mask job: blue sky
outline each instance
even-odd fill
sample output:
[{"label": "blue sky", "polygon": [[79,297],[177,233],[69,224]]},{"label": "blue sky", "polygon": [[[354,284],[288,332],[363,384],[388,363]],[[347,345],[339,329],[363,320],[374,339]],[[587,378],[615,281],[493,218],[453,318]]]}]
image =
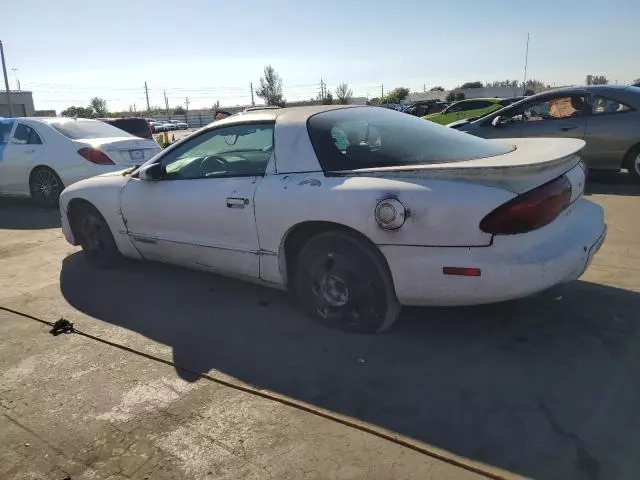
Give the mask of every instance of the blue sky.
[{"label": "blue sky", "polygon": [[[526,35],[530,31],[529,76],[556,85],[582,83],[586,74],[605,74],[609,79],[628,82],[640,76],[640,43],[637,36],[640,2],[636,0],[516,2],[504,0],[460,0],[453,2],[422,0],[320,0],[238,0],[234,1],[190,0],[173,1],[115,0],[104,2],[81,0],[32,0],[25,2],[0,0],[1,35],[9,68],[16,68],[23,89],[33,90],[36,108],[61,110],[70,105],[86,105],[92,96],[105,97],[111,110],[126,109],[135,102],[139,109],[145,102],[143,86],[148,81],[151,105],[164,105],[163,92],[166,88],[171,107],[183,103],[188,95],[191,108],[209,107],[218,99],[222,105],[246,104],[250,101],[249,82],[258,83],[264,64],[271,64],[283,78],[285,99],[305,99],[316,95],[323,77],[331,90],[342,81],[350,82],[355,95],[378,96],[382,82],[386,89],[404,85],[414,90],[437,85],[451,88],[466,81],[522,78]],[[11,86],[15,87],[14,73],[9,70]]]}]

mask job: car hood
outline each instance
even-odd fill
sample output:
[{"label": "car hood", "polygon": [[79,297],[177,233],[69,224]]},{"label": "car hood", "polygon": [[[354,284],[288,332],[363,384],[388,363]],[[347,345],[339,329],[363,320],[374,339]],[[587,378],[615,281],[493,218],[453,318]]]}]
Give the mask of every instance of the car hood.
[{"label": "car hood", "polygon": [[86,199],[98,197],[103,198],[112,197],[117,198],[122,187],[129,181],[131,177],[124,174],[125,170],[119,170],[88,178],[74,183],[64,189],[60,196],[60,206],[62,210],[66,212],[68,204],[73,198],[81,198]]}]

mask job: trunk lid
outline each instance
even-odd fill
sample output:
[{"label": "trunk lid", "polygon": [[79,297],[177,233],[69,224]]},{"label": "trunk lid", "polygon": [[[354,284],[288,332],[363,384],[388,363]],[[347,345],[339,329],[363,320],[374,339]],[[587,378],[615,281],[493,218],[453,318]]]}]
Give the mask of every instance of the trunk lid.
[{"label": "trunk lid", "polygon": [[119,165],[128,166],[141,165],[161,151],[160,147],[155,141],[133,137],[115,137],[111,138],[80,139],[75,141],[83,147],[88,147],[100,150],[106,154],[115,164]]},{"label": "trunk lid", "polygon": [[[520,194],[546,183],[570,171],[580,163],[579,151],[585,146],[584,140],[564,138],[524,138],[520,139],[501,139],[500,142],[513,145],[515,149],[504,154],[476,159],[450,162],[361,169],[338,173],[351,176],[355,175],[406,178],[418,177],[460,181],[498,187]],[[585,185],[579,185],[583,189]]]}]

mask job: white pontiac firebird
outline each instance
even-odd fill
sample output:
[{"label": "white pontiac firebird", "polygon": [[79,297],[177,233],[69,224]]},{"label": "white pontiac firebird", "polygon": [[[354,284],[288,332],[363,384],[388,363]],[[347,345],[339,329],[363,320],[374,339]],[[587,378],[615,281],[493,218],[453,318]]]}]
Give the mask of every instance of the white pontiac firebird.
[{"label": "white pontiac firebird", "polygon": [[397,319],[401,305],[466,305],[505,301],[538,292],[561,282],[579,278],[604,240],[606,229],[602,208],[584,198],[585,168],[578,155],[585,142],[574,139],[535,139],[485,140],[405,114],[383,108],[320,106],[250,112],[215,122],[163,151],[139,168],[107,174],[78,182],[65,189],[60,198],[63,231],[70,244],[81,245],[87,260],[97,267],[110,267],[119,256],[160,261],[221,273],[291,290],[313,318],[330,327],[359,332],[381,332]]}]

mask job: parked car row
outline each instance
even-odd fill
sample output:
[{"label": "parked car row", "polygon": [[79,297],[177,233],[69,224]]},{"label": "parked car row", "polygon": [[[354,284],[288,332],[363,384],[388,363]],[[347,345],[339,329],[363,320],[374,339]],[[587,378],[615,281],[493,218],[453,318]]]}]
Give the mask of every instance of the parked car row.
[{"label": "parked car row", "polygon": [[190,127],[185,121],[177,120],[166,120],[146,119],[151,128],[153,133],[157,133],[176,130],[184,130]]},{"label": "parked car row", "polygon": [[99,268],[113,267],[120,256],[167,262],[242,278],[291,291],[311,317],[326,326],[352,332],[382,332],[394,323],[403,305],[471,305],[519,298],[581,276],[604,241],[606,230],[602,207],[583,198],[586,173],[579,155],[585,141],[565,138],[485,140],[390,109],[336,105],[252,111],[220,120],[179,141],[137,168],[83,180],[66,188],[60,198],[63,234],[72,245],[80,245],[89,264]]},{"label": "parked car row", "polygon": [[599,85],[597,86],[573,87],[553,90],[528,97],[504,108],[497,109],[489,114],[483,113],[450,123],[450,127],[484,138],[507,138],[556,137],[572,138],[587,141],[580,155],[591,169],[619,170],[626,167],[636,180],[640,181],[640,87],[616,85]]},{"label": "parked car row", "polygon": [[459,120],[468,118],[484,116],[522,99],[524,97],[513,97],[509,98],[481,98],[467,99],[456,102],[435,113],[430,113],[422,118],[443,125]]},{"label": "parked car row", "polygon": [[[639,89],[602,88],[598,90],[560,91],[517,102],[485,117],[473,132],[513,129],[510,139],[490,141],[396,111],[362,106],[325,106],[247,111],[215,122],[161,151],[155,141],[136,137],[102,121],[66,118],[0,119],[0,193],[33,197],[48,206],[60,202],[64,235],[70,243],[81,246],[87,261],[98,268],[112,266],[119,256],[164,261],[244,278],[293,291],[311,317],[327,326],[348,331],[381,332],[394,323],[402,305],[470,305],[519,298],[582,275],[607,234],[602,209],[583,198],[586,170],[580,156],[585,143],[580,135],[596,117],[625,120],[618,126],[637,120]],[[556,122],[554,129],[575,138],[518,138],[531,118],[531,123]]]}]

